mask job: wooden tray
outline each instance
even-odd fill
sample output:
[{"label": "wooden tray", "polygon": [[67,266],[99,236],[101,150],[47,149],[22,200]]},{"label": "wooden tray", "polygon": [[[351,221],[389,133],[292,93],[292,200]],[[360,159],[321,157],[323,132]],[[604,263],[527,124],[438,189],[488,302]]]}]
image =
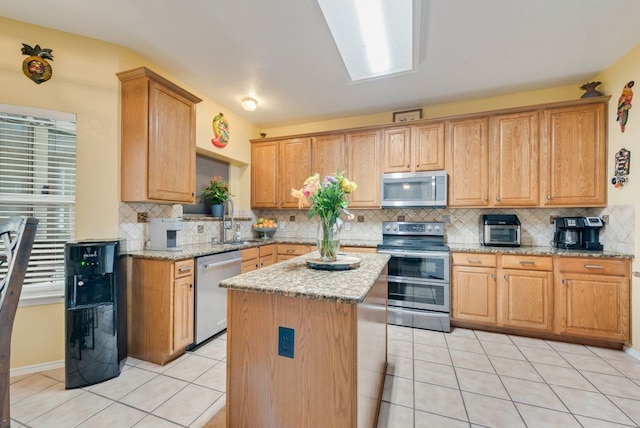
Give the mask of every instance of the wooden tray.
[{"label": "wooden tray", "polygon": [[306,261],[308,267],[313,269],[324,270],[330,270],[334,271],[339,270],[345,270],[354,269],[360,267],[360,259],[355,257],[341,255],[337,255],[337,260],[332,262],[324,261],[319,258],[307,258]]}]

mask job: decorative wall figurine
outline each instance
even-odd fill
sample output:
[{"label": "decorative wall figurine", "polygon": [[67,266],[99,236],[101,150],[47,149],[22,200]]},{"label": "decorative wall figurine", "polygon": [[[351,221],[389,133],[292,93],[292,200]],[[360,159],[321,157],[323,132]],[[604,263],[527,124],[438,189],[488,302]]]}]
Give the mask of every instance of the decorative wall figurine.
[{"label": "decorative wall figurine", "polygon": [[22,65],[23,73],[34,82],[37,84],[47,81],[52,77],[52,68],[46,59],[53,61],[52,49],[43,49],[37,44],[33,47],[23,43],[23,47],[21,51],[23,55],[28,55],[28,57],[24,60]]},{"label": "decorative wall figurine", "polygon": [[624,87],[621,95],[618,102],[617,119],[616,119],[620,124],[621,132],[625,132],[625,126],[628,120],[629,112],[630,107],[631,109],[631,102],[633,97],[633,93],[632,88],[634,85],[634,81],[629,81]]},{"label": "decorative wall figurine", "polygon": [[230,134],[229,124],[226,119],[223,115],[223,113],[220,113],[214,117],[212,124],[215,137],[211,141],[214,146],[222,148],[226,146],[229,140]]},{"label": "decorative wall figurine", "polygon": [[586,91],[587,92],[580,97],[582,98],[586,98],[593,97],[602,96],[603,94],[597,90],[595,88],[601,84],[603,82],[595,81],[593,82],[589,82],[584,84],[579,88]]},{"label": "decorative wall figurine", "polygon": [[615,160],[614,171],[615,175],[611,181],[615,188],[619,188],[623,186],[626,182],[629,174],[630,160],[630,151],[624,148],[623,148],[617,152],[615,156]]}]

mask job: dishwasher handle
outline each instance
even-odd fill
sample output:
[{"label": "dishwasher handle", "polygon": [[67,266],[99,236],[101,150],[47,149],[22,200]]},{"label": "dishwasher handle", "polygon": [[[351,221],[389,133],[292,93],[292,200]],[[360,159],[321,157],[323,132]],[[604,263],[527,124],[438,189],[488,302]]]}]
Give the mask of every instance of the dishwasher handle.
[{"label": "dishwasher handle", "polygon": [[236,258],[232,259],[226,260],[220,262],[216,262],[203,265],[203,269],[208,269],[216,267],[225,266],[231,264],[238,263],[236,262],[241,261],[241,258]]}]

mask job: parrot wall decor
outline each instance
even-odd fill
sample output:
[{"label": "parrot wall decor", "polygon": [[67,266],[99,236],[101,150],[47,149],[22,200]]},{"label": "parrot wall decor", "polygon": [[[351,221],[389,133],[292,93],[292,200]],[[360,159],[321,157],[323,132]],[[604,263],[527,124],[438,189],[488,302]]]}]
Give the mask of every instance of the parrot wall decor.
[{"label": "parrot wall decor", "polygon": [[52,76],[52,68],[47,60],[53,61],[52,49],[42,48],[37,44],[33,47],[23,43],[23,46],[21,50],[22,54],[28,56],[23,62],[22,67],[23,73],[30,79],[37,84],[38,84],[48,81]]},{"label": "parrot wall decor", "polygon": [[631,107],[631,102],[633,97],[633,93],[632,89],[634,85],[634,81],[629,81],[624,87],[621,95],[618,102],[617,115],[617,120],[620,124],[621,132],[625,132],[625,127],[628,120],[629,115],[629,111]]},{"label": "parrot wall decor", "polygon": [[230,134],[229,124],[226,119],[223,115],[223,113],[220,113],[213,118],[212,124],[214,135],[214,137],[211,141],[213,145],[217,147],[224,148],[227,144],[229,140]]}]

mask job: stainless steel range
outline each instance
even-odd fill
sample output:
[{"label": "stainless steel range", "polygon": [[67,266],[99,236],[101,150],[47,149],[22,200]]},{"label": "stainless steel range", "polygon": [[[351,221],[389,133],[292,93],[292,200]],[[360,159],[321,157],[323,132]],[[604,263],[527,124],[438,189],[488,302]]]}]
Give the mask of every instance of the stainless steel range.
[{"label": "stainless steel range", "polygon": [[450,260],[449,247],[444,244],[444,224],[440,222],[383,222],[383,242],[376,247],[378,252],[392,255],[388,266],[388,323],[393,324],[446,332],[450,332]]}]

